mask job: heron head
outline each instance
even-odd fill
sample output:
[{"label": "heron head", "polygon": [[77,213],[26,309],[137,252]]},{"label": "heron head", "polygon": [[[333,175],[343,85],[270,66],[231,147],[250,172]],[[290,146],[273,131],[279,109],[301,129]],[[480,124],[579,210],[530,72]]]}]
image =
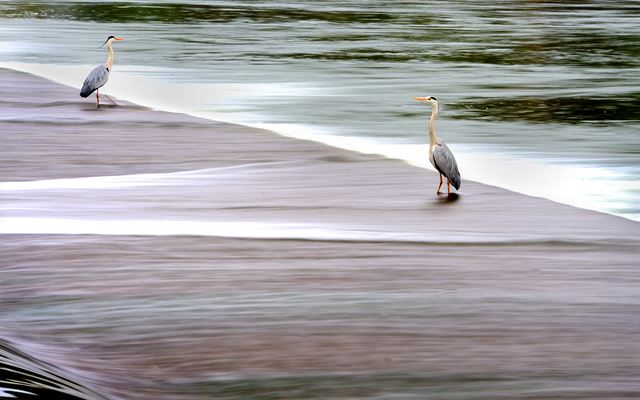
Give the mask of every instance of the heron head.
[{"label": "heron head", "polygon": [[437,100],[435,97],[431,96],[429,97],[415,97],[414,99],[421,102],[429,103],[434,104],[434,103],[437,104]]},{"label": "heron head", "polygon": [[120,41],[125,39],[117,37],[116,37],[112,35],[107,38],[107,39],[103,44],[101,47],[103,47],[108,44],[110,45],[114,41]]},{"label": "heron head", "polygon": [[436,98],[432,96],[428,96],[430,97],[415,97],[414,99],[421,102],[430,104],[437,109],[438,107],[438,102]]}]

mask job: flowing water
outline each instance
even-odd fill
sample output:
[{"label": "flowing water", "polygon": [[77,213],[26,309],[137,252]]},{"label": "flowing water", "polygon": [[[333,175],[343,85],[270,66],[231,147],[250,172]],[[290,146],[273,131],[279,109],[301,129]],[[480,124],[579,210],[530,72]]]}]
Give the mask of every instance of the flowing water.
[{"label": "flowing water", "polygon": [[[340,183],[341,162],[327,168],[336,185],[322,185],[327,194],[318,204],[296,204],[308,188],[291,187],[284,179],[264,180],[264,176],[298,169],[311,174],[303,160],[263,160],[217,167],[216,161],[181,170],[121,171],[122,165],[106,165],[100,174],[41,177],[42,169],[21,172],[22,180],[0,178],[3,259],[0,293],[0,361],[7,367],[0,376],[0,397],[11,397],[11,378],[26,368],[36,374],[30,392],[57,386],[72,398],[149,399],[444,399],[624,399],[638,396],[637,336],[637,237],[612,238],[604,225],[591,237],[571,238],[571,225],[553,237],[522,227],[520,236],[484,236],[469,229],[425,229],[421,221],[395,221],[404,231],[375,214],[378,230],[367,230],[358,213],[379,188],[358,199],[372,184]],[[0,1],[0,66],[29,72],[78,88],[91,68],[107,59],[101,43],[112,33],[126,39],[115,44],[116,62],[104,92],[152,108],[269,129],[278,133],[366,153],[380,154],[430,168],[426,159],[426,124],[430,110],[412,100],[414,96],[436,96],[442,105],[437,130],[456,154],[464,180],[473,180],[635,220],[639,220],[640,172],[640,5],[634,1],[607,2],[455,1],[278,2],[274,1]],[[176,153],[171,165],[181,165],[181,143],[132,137],[128,142],[132,155],[150,147]],[[33,144],[32,158],[59,157],[56,134],[69,128],[57,122],[46,142]],[[257,205],[243,198],[239,182],[277,194]],[[70,117],[55,114],[55,105],[37,114],[43,125]],[[91,158],[91,146],[110,148],[110,138],[89,135],[86,157]],[[386,193],[400,209],[413,203],[391,189]],[[2,122],[20,123],[20,118],[1,110]],[[258,209],[264,220],[249,219]],[[348,211],[331,217],[331,209]],[[134,106],[116,109],[134,113]]]},{"label": "flowing water", "polygon": [[282,134],[310,139],[362,152],[378,153],[426,167],[426,126],[429,110],[412,100],[414,96],[435,95],[441,103],[439,133],[455,152],[464,178],[581,207],[639,220],[640,168],[638,164],[640,116],[640,5],[635,1],[589,2],[528,2],[524,1],[470,2],[402,2],[368,1],[363,4],[326,1],[279,2],[271,1],[224,1],[190,2],[138,1],[116,2],[86,1],[2,1],[1,57],[2,65],[39,74],[78,88],[90,69],[107,58],[100,44],[113,33],[126,39],[116,44],[116,66],[104,91],[143,105],[271,129]]}]

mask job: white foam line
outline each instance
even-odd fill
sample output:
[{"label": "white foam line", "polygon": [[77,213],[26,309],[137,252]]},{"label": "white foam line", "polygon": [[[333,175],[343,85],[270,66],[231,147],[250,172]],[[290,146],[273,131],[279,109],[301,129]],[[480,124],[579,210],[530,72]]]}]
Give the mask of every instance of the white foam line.
[{"label": "white foam line", "polygon": [[17,398],[17,396],[13,395],[13,393],[20,394],[25,394],[29,396],[30,397],[32,396],[37,397],[37,395],[31,392],[26,391],[12,388],[8,388],[0,387],[0,397],[3,398]]},{"label": "white foam line", "polygon": [[149,186],[176,185],[186,185],[190,182],[184,179],[180,180],[178,177],[164,176],[161,174],[139,174],[135,175],[105,176],[92,177],[72,178],[30,181],[0,182],[0,191],[4,192],[15,191],[32,191],[43,190],[66,189],[108,189]]},{"label": "white foam line", "polygon": [[203,236],[237,238],[268,239],[331,240],[348,240],[403,241],[415,239],[414,235],[391,232],[385,232],[348,228],[325,227],[320,225],[309,224],[236,221],[232,222],[174,220],[88,220],[56,218],[8,217],[0,219],[0,234],[58,234],[81,235],[133,235],[156,236]]},{"label": "white foam line", "polygon": [[553,239],[546,236],[524,234],[494,235],[488,239],[485,233],[460,232],[453,235],[436,235],[425,232],[405,232],[378,230],[367,226],[351,226],[325,225],[318,223],[295,223],[240,221],[207,221],[148,219],[130,220],[111,220],[34,217],[0,217],[0,234],[98,235],[113,236],[192,236],[246,239],[344,241],[375,242],[408,242],[440,244],[449,243],[493,243],[534,242]]},{"label": "white foam line", "polygon": [[255,166],[287,163],[287,162],[277,162],[252,163],[222,167],[164,173],[153,173],[121,175],[68,178],[27,181],[0,182],[0,191],[4,192],[15,191],[28,191],[62,189],[108,189],[149,186],[170,186],[189,185],[193,184],[193,180],[202,179],[203,177],[222,176],[228,175],[228,171],[248,169]]}]

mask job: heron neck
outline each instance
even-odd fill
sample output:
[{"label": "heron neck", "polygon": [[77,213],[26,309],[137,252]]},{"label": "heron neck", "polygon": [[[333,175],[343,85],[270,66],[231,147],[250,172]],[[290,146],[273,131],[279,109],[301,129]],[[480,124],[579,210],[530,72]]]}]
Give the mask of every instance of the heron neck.
[{"label": "heron neck", "polygon": [[105,62],[105,67],[110,70],[111,70],[114,60],[114,52],[110,42],[107,46],[108,54],[108,58],[106,64]]},{"label": "heron neck", "polygon": [[435,122],[438,111],[438,109],[437,105],[432,107],[432,110],[428,126],[429,140],[432,145],[438,142],[438,137],[436,133],[435,126]]}]

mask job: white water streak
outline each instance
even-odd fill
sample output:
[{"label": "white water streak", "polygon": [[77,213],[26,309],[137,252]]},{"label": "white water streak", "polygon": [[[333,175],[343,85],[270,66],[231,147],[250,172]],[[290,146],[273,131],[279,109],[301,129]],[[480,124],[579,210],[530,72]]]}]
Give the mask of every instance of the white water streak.
[{"label": "white water streak", "polygon": [[270,239],[331,240],[409,240],[412,236],[393,232],[377,232],[346,228],[324,227],[320,225],[242,221],[227,222],[207,221],[172,220],[101,220],[53,218],[10,217],[1,219],[0,228],[0,234],[61,234],[82,235],[86,234],[99,235],[133,235],[156,236],[181,236],[190,235],[235,238]]},{"label": "white water streak", "polygon": [[257,165],[267,165],[280,164],[285,162],[267,162],[263,163],[253,163],[213,168],[165,173],[153,173],[86,177],[7,182],[0,182],[0,191],[4,192],[17,191],[30,191],[67,189],[84,190],[114,189],[153,186],[183,186],[190,185],[207,177],[235,175]]}]

